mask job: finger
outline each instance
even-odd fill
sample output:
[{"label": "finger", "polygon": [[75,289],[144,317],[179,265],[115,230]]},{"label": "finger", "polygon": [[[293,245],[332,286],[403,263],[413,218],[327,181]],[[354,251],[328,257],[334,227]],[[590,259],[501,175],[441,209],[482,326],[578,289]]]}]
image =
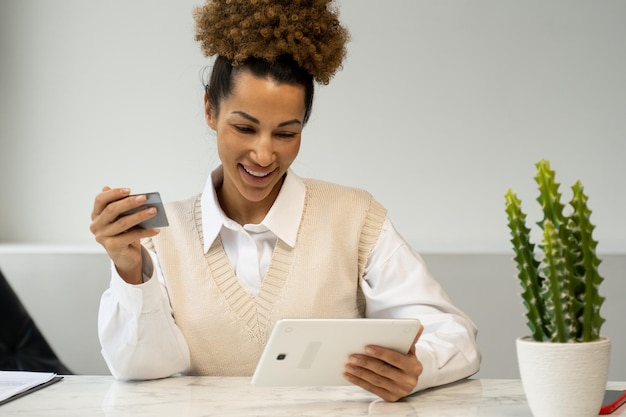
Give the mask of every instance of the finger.
[{"label": "finger", "polygon": [[371,383],[371,384],[389,389],[398,382],[406,378],[406,374],[404,370],[395,366],[391,365],[385,361],[364,355],[352,355],[349,360],[346,370],[356,376]]},{"label": "finger", "polygon": [[422,334],[424,330],[424,326],[422,325],[420,325],[420,327],[412,344],[409,350],[408,354],[411,355],[415,356],[416,352],[416,350],[415,346]]},{"label": "finger", "polygon": [[367,346],[364,354],[355,354],[350,356],[349,363],[346,368],[346,378],[353,383],[388,400],[408,395],[415,387],[423,370],[422,365],[416,356],[415,346],[423,331],[423,327],[420,327],[407,353],[403,354],[393,350],[377,346]]},{"label": "finger", "polygon": [[373,375],[363,375],[367,371],[355,369],[348,369],[344,374],[344,378],[351,383],[364,389],[378,396],[384,400],[393,402],[403,398],[406,394],[394,391],[389,382],[382,380],[380,376]]},{"label": "finger", "polygon": [[121,199],[127,197],[130,193],[130,189],[126,188],[120,188],[112,189],[108,186],[104,186],[101,193],[96,196],[91,217],[93,221],[101,214],[110,203]]},{"label": "finger", "polygon": [[[107,207],[103,213],[98,219],[92,223],[92,233],[97,237],[105,238],[117,236],[121,234],[127,234],[132,231],[134,233],[128,237],[139,235],[140,238],[155,235],[154,230],[150,229],[154,233],[141,233],[146,229],[135,227],[140,223],[153,217],[157,214],[157,209],[153,207],[148,207],[132,214],[120,216],[119,211],[121,210],[126,211],[126,205],[131,204],[133,209],[145,202],[145,196],[141,196],[144,198],[139,198],[133,202],[134,199],[127,199],[120,202],[121,207],[111,208]],[[118,204],[119,203],[112,203],[109,205]],[[127,200],[131,200],[129,204]],[[109,211],[112,213],[105,213]]]},{"label": "finger", "polygon": [[131,209],[138,209],[129,214],[126,208],[128,202],[124,200],[119,204],[123,204],[122,213],[117,215],[112,223],[117,228],[122,231],[126,231],[136,226],[140,223],[154,217],[157,213],[157,209],[154,207],[148,207],[142,206],[146,201],[145,196],[140,196],[133,202],[131,202]]},{"label": "finger", "polygon": [[345,379],[354,384],[362,388],[379,396],[387,401],[395,401],[410,394],[417,384],[417,376],[412,375],[390,365],[382,363],[374,365],[369,364],[365,367],[356,366],[349,364],[346,368],[344,375]]},{"label": "finger", "polygon": [[407,359],[413,359],[416,355],[415,345],[423,332],[423,326],[420,326],[416,335],[408,350],[407,354],[404,355],[393,350],[371,345],[366,347],[366,354],[372,357],[379,359],[384,362],[398,368],[403,369],[406,367]]},{"label": "finger", "polygon": [[390,388],[394,382],[394,380],[400,376],[398,369],[381,360],[364,355],[351,355],[345,371],[375,386],[381,387]]},{"label": "finger", "polygon": [[[140,210],[128,216],[126,212],[130,210],[136,209],[145,203],[147,199],[146,195],[141,194],[134,196],[127,196],[109,201],[99,214],[100,222],[104,224],[116,224],[122,227],[122,231],[126,230],[134,226],[140,222],[154,216],[157,212],[148,208],[144,210]],[[126,190],[120,192],[122,195],[126,194]],[[124,221],[118,222],[120,220]]]},{"label": "finger", "polygon": [[143,238],[152,237],[159,233],[160,229],[146,229],[134,228],[127,232],[112,236],[102,237],[99,241],[114,258],[118,255],[125,255],[129,249],[133,244],[137,244]]},{"label": "finger", "polygon": [[[128,189],[109,189],[100,194],[96,199],[102,202],[108,202],[98,215],[94,214],[94,218],[90,226],[90,230],[98,242],[107,247],[109,246],[108,239],[128,232],[140,223],[155,216],[157,213],[156,209],[151,206],[128,215],[123,215],[126,211],[140,207],[146,202],[146,195],[139,195],[118,199],[120,195],[125,195]],[[157,233],[145,233],[141,232],[140,238],[153,236]],[[115,241],[114,246],[120,243]]]}]

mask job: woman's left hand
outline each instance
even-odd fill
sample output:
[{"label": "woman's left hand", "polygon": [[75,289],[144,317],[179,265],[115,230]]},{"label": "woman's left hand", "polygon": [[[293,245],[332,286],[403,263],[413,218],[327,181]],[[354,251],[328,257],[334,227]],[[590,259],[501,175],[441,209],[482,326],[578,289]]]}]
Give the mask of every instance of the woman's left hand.
[{"label": "woman's left hand", "polygon": [[364,354],[355,354],[351,355],[345,369],[344,376],[350,382],[364,389],[377,395],[385,401],[395,402],[411,393],[416,386],[423,369],[422,365],[416,356],[415,345],[423,330],[423,326],[421,326],[408,353],[402,354],[395,351],[377,346],[367,346]]}]

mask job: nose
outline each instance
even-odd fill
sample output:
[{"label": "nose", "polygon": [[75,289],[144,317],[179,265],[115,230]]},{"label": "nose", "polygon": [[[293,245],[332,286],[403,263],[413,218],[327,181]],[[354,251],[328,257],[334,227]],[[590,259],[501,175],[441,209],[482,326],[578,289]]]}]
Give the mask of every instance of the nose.
[{"label": "nose", "polygon": [[270,134],[260,134],[254,144],[252,151],[252,156],[255,163],[262,167],[265,167],[270,165],[274,162],[275,158],[274,146],[272,138]]}]

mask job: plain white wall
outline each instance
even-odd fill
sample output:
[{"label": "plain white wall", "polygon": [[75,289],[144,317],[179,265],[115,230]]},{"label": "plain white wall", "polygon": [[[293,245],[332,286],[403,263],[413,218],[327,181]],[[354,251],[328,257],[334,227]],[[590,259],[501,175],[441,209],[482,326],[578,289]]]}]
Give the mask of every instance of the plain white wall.
[{"label": "plain white wall", "polygon": [[[566,199],[572,182],[580,178],[587,189],[601,253],[626,253],[623,182],[626,178],[626,1],[570,1],[344,0],[340,2],[342,20],[353,34],[344,68],[327,87],[319,87],[311,122],[306,128],[301,154],[294,167],[298,173],[369,189],[389,210],[392,220],[407,240],[421,252],[510,252],[503,195],[509,186],[520,193],[532,222],[535,218],[535,162],[542,158],[551,160]],[[0,6],[0,242],[15,242],[93,245],[88,228],[93,197],[103,185],[128,186],[139,192],[159,190],[165,200],[184,198],[201,190],[208,172],[217,164],[214,141],[202,117],[201,69],[208,63],[193,40],[192,8],[202,1],[95,0],[1,1]]]}]

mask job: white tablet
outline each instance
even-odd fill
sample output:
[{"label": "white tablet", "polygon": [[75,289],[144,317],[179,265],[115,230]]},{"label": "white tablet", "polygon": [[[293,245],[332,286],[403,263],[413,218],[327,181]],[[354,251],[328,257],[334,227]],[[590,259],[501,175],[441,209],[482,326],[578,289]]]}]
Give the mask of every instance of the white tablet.
[{"label": "white tablet", "polygon": [[350,354],[363,353],[366,345],[376,345],[388,348],[404,353],[408,352],[420,326],[420,321],[416,319],[282,319],[277,322],[266,345],[252,378],[252,383],[259,386],[307,386],[350,385],[342,376]]}]

